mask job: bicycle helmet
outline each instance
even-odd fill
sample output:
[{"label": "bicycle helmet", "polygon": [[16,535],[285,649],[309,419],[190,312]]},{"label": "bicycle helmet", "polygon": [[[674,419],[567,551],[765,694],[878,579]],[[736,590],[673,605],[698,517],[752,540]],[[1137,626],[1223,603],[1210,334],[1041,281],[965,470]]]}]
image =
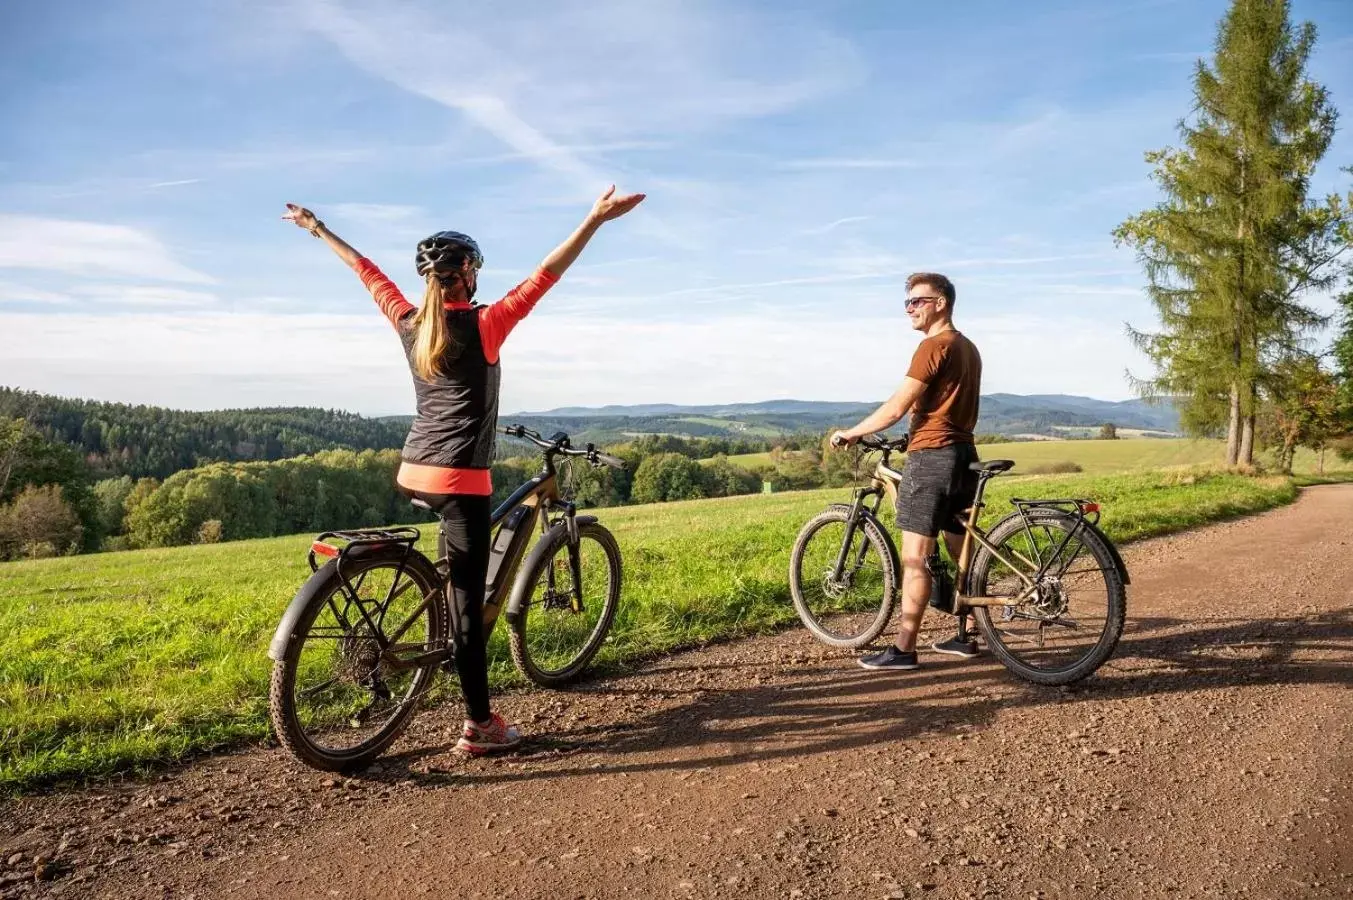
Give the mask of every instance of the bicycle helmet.
[{"label": "bicycle helmet", "polygon": [[430,236],[419,243],[416,252],[416,265],[418,274],[424,277],[434,272],[440,275],[449,275],[459,270],[463,260],[468,257],[476,268],[482,267],[483,257],[478,245],[470,236],[454,231],[441,231]]}]

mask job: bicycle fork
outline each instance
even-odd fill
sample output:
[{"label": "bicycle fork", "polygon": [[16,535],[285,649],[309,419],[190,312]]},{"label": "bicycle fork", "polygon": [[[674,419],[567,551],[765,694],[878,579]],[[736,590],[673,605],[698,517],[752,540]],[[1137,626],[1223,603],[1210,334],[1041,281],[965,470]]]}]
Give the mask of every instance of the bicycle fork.
[{"label": "bicycle fork", "polygon": [[[564,501],[553,504],[554,508],[562,511],[566,531],[568,562],[572,585],[569,594],[569,607],[575,614],[584,612],[583,598],[581,586],[582,578],[581,569],[580,534],[576,519],[576,508],[573,503]],[[552,564],[547,570],[547,596],[556,596],[555,568]],[[553,523],[546,523],[546,532],[561,521],[556,518]]]},{"label": "bicycle fork", "polygon": [[[831,575],[833,581],[841,581],[843,577],[855,533],[860,526],[861,514],[868,492],[862,492],[856,496],[852,503],[846,526],[846,533],[836,561],[833,567]],[[864,565],[864,559],[868,549],[868,541],[862,541],[852,567],[852,572],[857,571]],[[881,494],[875,504],[875,512],[881,498]]]}]

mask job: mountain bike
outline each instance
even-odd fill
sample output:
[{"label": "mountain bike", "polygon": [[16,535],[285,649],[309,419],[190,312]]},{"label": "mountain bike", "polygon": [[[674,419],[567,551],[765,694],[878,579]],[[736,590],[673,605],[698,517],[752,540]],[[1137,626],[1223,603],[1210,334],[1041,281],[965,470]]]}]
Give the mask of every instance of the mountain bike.
[{"label": "mountain bike", "polygon": [[[438,557],[435,562],[416,549],[420,530],[408,526],[324,532],[312,542],[307,558],[313,573],[291,601],[271,641],[270,715],[279,742],[303,762],[322,770],[349,771],[365,768],[403,733],[440,667],[454,668],[455,629],[444,536],[438,531]],[[600,648],[615,617],[621,590],[621,554],[613,535],[591,515],[581,515],[559,493],[556,459],[573,457],[592,465],[624,468],[624,461],[598,451],[592,444],[576,450],[562,431],[548,438],[517,424],[499,430],[535,444],[543,452],[542,470],[515,491],[492,514],[493,535],[484,604],[486,642],[502,610],[510,626],[509,641],[515,666],[534,683],[555,688],[577,680]],[[538,522],[542,536],[526,554]]]},{"label": "mountain bike", "polygon": [[[958,617],[959,640],[967,640],[967,616],[971,614],[991,651],[1014,675],[1042,685],[1066,685],[1090,675],[1113,654],[1124,625],[1128,571],[1116,547],[1098,526],[1100,505],[1085,499],[1011,499],[1014,510],[987,531],[978,526],[988,481],[1015,466],[1012,460],[992,460],[969,465],[979,475],[975,500],[962,524],[965,533],[953,578],[934,555],[928,563],[934,576],[930,606]],[[851,504],[834,504],[804,525],[793,547],[790,569],[791,595],[800,619],[817,639],[833,647],[856,649],[872,643],[887,626],[901,591],[899,552],[877,514],[885,497],[895,504],[903,473],[891,464],[891,454],[905,452],[909,436],[898,439],[866,438],[858,442],[864,450],[882,452],[868,485],[856,490]]]}]

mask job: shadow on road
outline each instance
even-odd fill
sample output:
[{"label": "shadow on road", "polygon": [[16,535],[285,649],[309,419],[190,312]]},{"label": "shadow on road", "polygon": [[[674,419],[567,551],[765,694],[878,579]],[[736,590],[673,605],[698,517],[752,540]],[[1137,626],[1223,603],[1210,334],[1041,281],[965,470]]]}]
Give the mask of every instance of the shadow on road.
[{"label": "shadow on road", "polygon": [[[419,772],[413,764],[448,748],[422,747],[386,758],[382,773],[366,777],[381,781],[411,780],[430,785],[468,778],[484,783],[628,772],[675,771],[784,760],[943,733],[981,734],[1003,710],[1026,710],[1048,704],[1075,704],[1107,697],[1160,696],[1214,688],[1259,685],[1330,684],[1353,685],[1353,608],[1302,618],[1278,619],[1227,618],[1183,619],[1156,617],[1130,620],[1115,656],[1092,678],[1068,688],[1044,688],[1017,680],[988,657],[978,662],[942,661],[914,673],[874,673],[856,669],[852,657],[788,669],[768,663],[777,683],[727,690],[672,683],[672,676],[689,671],[689,666],[656,667],[638,674],[578,687],[577,692],[691,695],[690,701],[621,723],[579,727],[532,738],[520,761],[548,764],[472,773]],[[601,758],[600,765],[572,766],[560,759],[582,752]],[[667,757],[658,761],[641,758],[659,750]]]}]

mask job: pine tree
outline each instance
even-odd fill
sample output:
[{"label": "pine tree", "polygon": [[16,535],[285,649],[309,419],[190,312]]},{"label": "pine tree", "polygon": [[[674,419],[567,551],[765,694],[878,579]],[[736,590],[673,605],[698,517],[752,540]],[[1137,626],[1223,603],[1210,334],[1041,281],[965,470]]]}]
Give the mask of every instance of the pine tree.
[{"label": "pine tree", "polygon": [[1235,0],[1220,24],[1212,66],[1200,59],[1194,74],[1195,116],[1179,125],[1183,145],[1146,154],[1166,198],[1159,205],[1124,222],[1115,232],[1116,239],[1135,248],[1147,274],[1149,295],[1159,315],[1159,332],[1129,331],[1135,342],[1156,364],[1157,376],[1135,382],[1142,394],[1177,397],[1184,426],[1194,434],[1227,433],[1227,464],[1252,464],[1255,418],[1262,391],[1277,378],[1279,364],[1302,354],[1308,336],[1326,320],[1303,301],[1309,294],[1330,288],[1340,275],[1336,265],[1348,219],[1348,204],[1337,197],[1308,200],[1309,180],[1334,135],[1336,114],[1323,87],[1306,79],[1304,70],[1317,38],[1313,23],[1291,27],[1287,0]]}]

